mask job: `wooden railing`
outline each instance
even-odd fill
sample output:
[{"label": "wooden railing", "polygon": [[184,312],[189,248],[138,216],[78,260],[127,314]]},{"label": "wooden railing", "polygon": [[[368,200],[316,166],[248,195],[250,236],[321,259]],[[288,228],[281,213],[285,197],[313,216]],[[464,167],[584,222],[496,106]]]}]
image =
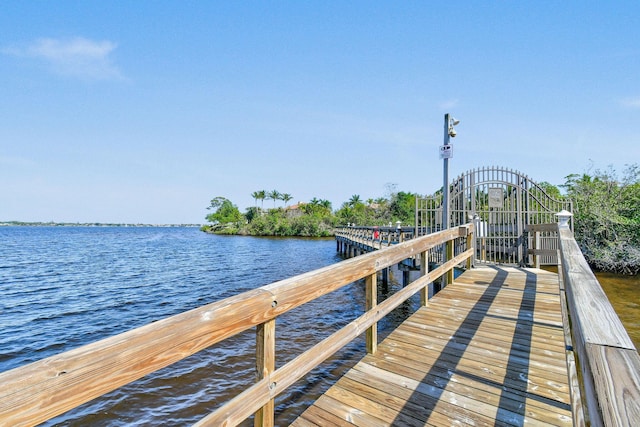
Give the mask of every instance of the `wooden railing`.
[{"label": "wooden railing", "polygon": [[[560,271],[565,292],[570,322],[572,343],[581,375],[581,394],[586,406],[586,423],[590,422],[592,426],[640,426],[640,357],[628,334],[586,261],[570,229],[556,226],[559,235]],[[574,422],[579,425],[581,420],[577,420],[574,412]]]},{"label": "wooden railing", "polygon": [[[384,248],[416,238],[416,228],[411,226],[399,227],[346,226],[334,229],[336,241],[340,244],[347,244],[347,250],[343,251],[348,256],[356,255],[363,252],[367,252]],[[428,260],[429,262],[439,264],[443,262],[443,255],[446,255],[446,259],[451,259],[453,255],[461,253],[475,245],[475,239],[468,239],[466,240],[450,241],[445,245],[439,246],[430,251]],[[474,257],[470,257],[466,266],[470,268]],[[358,253],[350,254],[348,252],[354,249],[358,249]],[[453,271],[451,271],[450,278],[447,283],[451,283]]]},{"label": "wooden railing", "polygon": [[[640,356],[597,280],[587,263],[569,227],[559,227],[557,223],[528,225],[526,230],[533,235],[532,246],[526,254],[532,256],[534,267],[540,268],[542,257],[546,260],[557,259],[563,297],[563,311],[566,317],[565,323],[569,372],[572,377],[572,406],[575,426],[589,423],[594,426],[640,426]],[[368,245],[376,249],[393,244],[400,240],[400,229],[397,233],[390,228],[380,232],[379,242],[373,237],[374,227],[350,227],[341,229],[336,235],[355,243]],[[576,371],[576,366],[581,371],[579,376]]]},{"label": "wooden railing", "polygon": [[408,240],[414,238],[415,234],[415,227],[385,227],[357,226],[345,226],[339,227],[334,230],[336,238],[341,238],[367,245],[375,249],[379,249],[400,243]]},{"label": "wooden railing", "polygon": [[[34,425],[54,417],[144,376],[181,360],[197,352],[256,326],[256,365],[258,376],[256,383],[200,421],[197,425],[235,425],[255,414],[255,425],[270,426],[274,425],[274,398],[353,339],[366,332],[367,351],[375,353],[377,344],[377,322],[413,295],[420,292],[422,304],[428,304],[427,285],[473,255],[473,249],[468,249],[433,271],[427,271],[426,259],[430,249],[451,241],[472,239],[473,227],[469,224],[394,245],[384,250],[377,251],[265,286],[54,356],[0,374],[0,425]],[[279,368],[275,370],[275,321],[277,317],[301,305],[334,291],[360,279],[366,279],[366,310],[361,316]],[[421,276],[379,304],[376,300],[377,272],[414,255],[421,256]]]}]

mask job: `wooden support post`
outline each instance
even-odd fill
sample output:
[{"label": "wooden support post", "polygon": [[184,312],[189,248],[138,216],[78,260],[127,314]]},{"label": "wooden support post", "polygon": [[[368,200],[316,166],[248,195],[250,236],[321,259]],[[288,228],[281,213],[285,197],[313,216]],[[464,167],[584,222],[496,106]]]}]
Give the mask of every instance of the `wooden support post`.
[{"label": "wooden support post", "polygon": [[[474,248],[474,241],[475,243],[474,233],[469,233],[467,234],[466,247],[467,249]],[[466,266],[467,270],[472,268],[475,257],[475,249],[474,251],[474,255],[466,260]]]},{"label": "wooden support post", "polygon": [[402,270],[403,282],[403,287],[406,287],[410,282],[410,270],[407,268],[406,268]]},{"label": "wooden support post", "polygon": [[[454,244],[453,240],[450,240],[446,242],[446,260],[450,260],[454,258]],[[453,283],[454,279],[454,272],[453,268],[449,270],[448,270],[445,275],[446,279],[445,278],[444,286],[446,286]]]},{"label": "wooden support post", "polygon": [[[368,311],[374,309],[377,304],[377,273],[374,273],[366,277],[365,285],[366,287],[366,305],[365,310]],[[377,350],[377,321],[369,327],[366,332],[366,351],[370,354],[375,354]]]},{"label": "wooden support post", "polygon": [[540,233],[541,232],[537,231],[532,235],[534,235],[533,242],[533,250],[534,248],[533,257],[533,266],[536,268],[540,268],[540,257],[536,252],[540,247]]},{"label": "wooden support post", "polygon": [[[420,275],[421,277],[425,276],[428,272],[429,268],[428,263],[428,251],[420,252]],[[428,306],[429,302],[428,303],[429,297],[429,288],[432,284],[428,284],[421,289],[420,294],[420,300],[422,306]]]},{"label": "wooden support post", "polygon": [[[257,326],[256,335],[256,371],[258,381],[267,377],[275,370],[275,318]],[[255,413],[254,424],[255,427],[274,427],[274,412],[275,406],[273,398]]]}]

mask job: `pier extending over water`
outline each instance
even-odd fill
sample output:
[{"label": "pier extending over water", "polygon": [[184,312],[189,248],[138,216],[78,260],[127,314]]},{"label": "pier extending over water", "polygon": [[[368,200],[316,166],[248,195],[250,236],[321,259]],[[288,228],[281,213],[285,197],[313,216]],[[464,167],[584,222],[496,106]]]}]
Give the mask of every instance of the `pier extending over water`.
[{"label": "pier extending over water", "polygon": [[[538,422],[637,426],[640,420],[640,357],[590,270],[568,228],[545,224],[546,233],[554,232],[558,247],[559,275],[540,270],[496,265],[470,269],[477,254],[472,223],[428,235],[407,239],[324,268],[286,279],[0,374],[0,425],[35,425],[246,330],[255,329],[257,382],[201,420],[198,425],[236,425],[253,416],[255,425],[274,426],[274,398],[357,336],[365,334],[367,356],[294,422],[298,425],[426,425],[448,425],[456,420],[493,424]],[[282,314],[344,286],[365,286],[364,314],[276,369],[276,320]],[[378,275],[388,267],[408,262],[418,267],[421,275],[383,301],[377,302]],[[424,306],[380,343],[378,339],[377,322],[416,293]],[[429,284],[444,276],[447,286],[429,300]],[[428,270],[430,253],[447,254],[439,267]],[[453,269],[461,267],[468,271],[454,280]]]}]

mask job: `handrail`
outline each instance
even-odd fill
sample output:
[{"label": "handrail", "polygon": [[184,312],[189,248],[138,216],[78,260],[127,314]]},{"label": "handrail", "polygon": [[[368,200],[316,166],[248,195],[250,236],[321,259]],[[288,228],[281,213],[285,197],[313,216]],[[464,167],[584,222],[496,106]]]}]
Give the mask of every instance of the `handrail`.
[{"label": "handrail", "polygon": [[556,226],[558,231],[561,268],[570,318],[572,339],[582,375],[582,388],[581,393],[586,404],[587,413],[592,426],[640,426],[640,357],[628,334],[586,261],[570,229]]},{"label": "handrail", "polygon": [[[258,381],[242,393],[200,421],[199,425],[235,425],[256,412],[256,424],[273,426],[273,398],[350,341],[368,329],[367,337],[375,337],[376,322],[419,290],[424,294],[427,285],[458,264],[473,256],[473,249],[468,249],[437,269],[426,273],[426,265],[421,269],[424,275],[380,304],[368,299],[366,313],[278,369],[274,371],[275,341],[275,319],[284,313],[360,279],[366,278],[369,296],[375,288],[376,273],[409,257],[419,255],[423,260],[431,248],[459,238],[468,238],[473,232],[473,225],[465,225],[404,242],[390,247],[277,282],[158,321],[130,331],[57,355],[0,374],[0,425],[36,425],[153,372],[170,365],[212,345],[253,327],[257,327],[257,359]],[[368,343],[366,348],[375,350],[375,343]]]},{"label": "handrail", "polygon": [[335,228],[334,232],[336,239],[344,239],[364,244],[372,248],[379,249],[411,239],[415,237],[415,227],[392,227],[382,226],[378,227],[366,226],[344,226]]}]

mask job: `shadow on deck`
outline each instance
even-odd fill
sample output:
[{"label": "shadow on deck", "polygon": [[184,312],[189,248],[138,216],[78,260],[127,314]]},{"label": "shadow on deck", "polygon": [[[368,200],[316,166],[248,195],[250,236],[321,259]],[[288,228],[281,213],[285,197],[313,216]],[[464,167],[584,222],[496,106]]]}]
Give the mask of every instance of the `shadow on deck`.
[{"label": "shadow on deck", "polygon": [[468,270],[430,300],[428,306],[420,309],[380,343],[375,354],[366,356],[299,417],[292,426],[332,425],[439,425],[448,426],[458,424],[489,425],[572,425],[571,404],[563,330],[558,275],[541,270],[510,267],[490,266]]}]

